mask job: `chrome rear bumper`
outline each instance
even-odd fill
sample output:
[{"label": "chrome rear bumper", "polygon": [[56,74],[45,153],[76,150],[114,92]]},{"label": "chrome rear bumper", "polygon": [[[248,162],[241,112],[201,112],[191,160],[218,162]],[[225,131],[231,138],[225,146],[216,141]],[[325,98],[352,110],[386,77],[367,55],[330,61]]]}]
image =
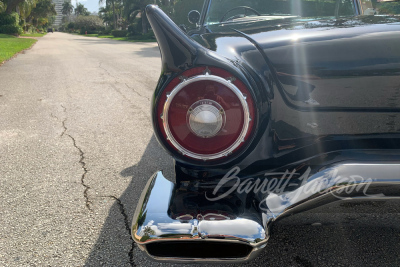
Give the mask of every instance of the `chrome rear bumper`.
[{"label": "chrome rear bumper", "polygon": [[[234,178],[211,182],[201,181],[190,181],[176,185],[166,179],[161,172],[154,174],[148,182],[141,196],[133,219],[132,237],[142,251],[154,260],[164,262],[243,262],[251,260],[258,256],[267,243],[270,234],[269,230],[271,225],[286,217],[319,208],[325,205],[339,202],[395,200],[400,202],[400,164],[341,164],[313,173],[307,171],[297,177],[291,177],[286,184],[281,183],[281,187],[265,192],[263,190],[246,192],[246,179],[242,179],[239,187]],[[258,179],[247,180],[249,186]],[[268,178],[262,177],[259,185]]]}]

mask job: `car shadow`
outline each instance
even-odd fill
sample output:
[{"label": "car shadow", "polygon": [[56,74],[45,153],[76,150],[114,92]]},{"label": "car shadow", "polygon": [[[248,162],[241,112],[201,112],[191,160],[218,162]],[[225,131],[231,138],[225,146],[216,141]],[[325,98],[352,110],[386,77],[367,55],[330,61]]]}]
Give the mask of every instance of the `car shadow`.
[{"label": "car shadow", "polygon": [[[374,215],[367,217],[363,214],[356,214],[339,223],[334,224],[329,221],[338,215],[328,215],[328,223],[322,223],[322,217],[310,217],[310,221],[304,220],[305,216],[290,217],[287,222],[283,221],[272,228],[271,236],[265,249],[259,257],[251,262],[239,265],[227,264],[223,266],[301,266],[305,267],[342,265],[347,266],[382,266],[382,262],[386,266],[397,266],[400,261],[400,213],[396,205],[395,213],[382,215],[383,222]],[[171,157],[162,149],[153,134],[140,161],[136,164],[119,172],[122,177],[132,177],[131,182],[119,199],[115,199],[97,241],[85,263],[85,266],[177,266],[171,264],[151,262],[133,243],[128,232],[130,228],[134,211],[141,193],[151,175],[159,170],[163,170],[165,177],[170,178],[174,176],[173,162]],[[364,226],[361,222],[367,222]],[[181,264],[178,266],[190,266]],[[189,265],[192,267],[201,265]]]},{"label": "car shadow", "polygon": [[[114,203],[110,209],[107,218],[104,223],[101,232],[86,261],[84,266],[126,266],[131,256],[130,253],[132,246],[132,240],[129,235],[127,227],[130,229],[134,212],[141,193],[151,175],[162,169],[166,177],[173,177],[173,163],[172,158],[161,148],[153,134],[141,159],[138,163],[121,171],[120,174],[123,177],[131,177],[131,182],[122,195],[117,199],[115,199]],[[139,249],[134,247],[134,254],[143,257],[139,253]]]},{"label": "car shadow", "polygon": [[[142,57],[151,57],[160,58],[160,51],[158,46],[154,47],[155,46],[149,46],[147,47],[142,47],[139,51],[135,51],[134,54],[139,56]],[[152,42],[151,44],[153,44]]]}]

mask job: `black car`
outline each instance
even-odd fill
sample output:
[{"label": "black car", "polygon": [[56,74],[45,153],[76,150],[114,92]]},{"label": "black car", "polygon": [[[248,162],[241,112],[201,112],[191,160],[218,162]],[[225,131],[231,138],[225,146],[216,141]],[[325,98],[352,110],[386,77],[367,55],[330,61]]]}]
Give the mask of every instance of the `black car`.
[{"label": "black car", "polygon": [[53,34],[53,28],[48,28],[47,32],[52,32]]},{"label": "black car", "polygon": [[[159,142],[175,159],[175,184],[158,172],[150,178],[143,192],[133,219],[132,236],[140,248],[154,260],[178,262],[240,262],[253,259],[266,246],[272,225],[299,216],[305,219],[329,211],[317,221],[331,220],[346,207],[355,207],[353,211],[374,212],[375,209],[399,212],[400,182],[400,18],[386,1],[333,0],[205,0],[202,11],[192,10],[188,19],[196,26],[191,30],[177,25],[156,5],[146,7],[147,16],[158,41],[162,58],[162,70],[152,103],[152,116],[155,134]],[[373,202],[380,205],[362,205]]]}]

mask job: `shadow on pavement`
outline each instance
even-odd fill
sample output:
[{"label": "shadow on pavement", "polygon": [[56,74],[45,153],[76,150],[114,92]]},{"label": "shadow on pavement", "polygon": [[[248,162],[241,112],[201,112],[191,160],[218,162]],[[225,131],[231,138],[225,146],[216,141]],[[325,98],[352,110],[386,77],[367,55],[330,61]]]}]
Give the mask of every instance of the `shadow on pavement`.
[{"label": "shadow on pavement", "polygon": [[141,57],[153,57],[160,58],[160,51],[158,46],[156,46],[157,42],[134,42],[122,41],[114,40],[106,38],[86,37],[87,38],[74,39],[74,41],[82,42],[84,46],[85,45],[84,43],[92,45],[95,43],[102,44],[120,45],[123,44],[138,44],[147,47],[141,47],[139,51],[134,51],[134,54]]},{"label": "shadow on pavement", "polygon": [[[298,266],[302,267],[325,266],[400,266],[400,214],[396,212],[392,214],[381,214],[382,224],[375,215],[368,217],[361,214],[349,218],[340,223],[324,223],[313,226],[317,221],[305,221],[302,215],[296,223],[296,217],[289,219],[287,223],[281,223],[274,226],[270,239],[262,255],[252,262],[235,266]],[[131,182],[118,201],[115,201],[104,224],[102,231],[87,260],[85,266],[173,266],[169,264],[159,264],[148,261],[135,245],[131,253],[132,241],[128,235],[126,224],[130,227],[136,204],[147,181],[153,173],[159,170],[164,170],[165,176],[171,178],[174,174],[172,160],[160,146],[153,135],[139,163],[121,171],[120,175],[124,177],[133,177]],[[334,218],[329,215],[328,221]],[[364,226],[360,222],[367,222]],[[132,263],[128,264],[131,257]]]},{"label": "shadow on pavement", "polygon": [[173,161],[160,146],[153,135],[141,159],[137,164],[125,169],[121,171],[120,175],[124,177],[132,177],[131,182],[119,199],[115,201],[110,210],[98,239],[86,261],[85,266],[126,266],[129,261],[129,253],[132,246],[132,242],[126,228],[126,223],[130,227],[137,202],[144,187],[147,181],[156,171],[163,170],[166,176],[172,177],[173,173]]},{"label": "shadow on pavement", "polygon": [[150,47],[144,47],[139,50],[134,52],[135,54],[141,57],[153,57],[160,58],[160,51],[158,46],[154,47],[152,46],[148,46]]}]

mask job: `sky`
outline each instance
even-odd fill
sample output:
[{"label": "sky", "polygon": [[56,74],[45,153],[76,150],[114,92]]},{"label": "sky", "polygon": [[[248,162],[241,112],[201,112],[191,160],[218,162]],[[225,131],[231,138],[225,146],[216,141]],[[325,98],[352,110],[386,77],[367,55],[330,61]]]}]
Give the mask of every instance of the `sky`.
[{"label": "sky", "polygon": [[90,12],[98,12],[100,5],[99,7],[99,3],[98,5],[99,0],[71,0],[71,3],[75,6],[76,6],[76,2],[82,3]]}]

